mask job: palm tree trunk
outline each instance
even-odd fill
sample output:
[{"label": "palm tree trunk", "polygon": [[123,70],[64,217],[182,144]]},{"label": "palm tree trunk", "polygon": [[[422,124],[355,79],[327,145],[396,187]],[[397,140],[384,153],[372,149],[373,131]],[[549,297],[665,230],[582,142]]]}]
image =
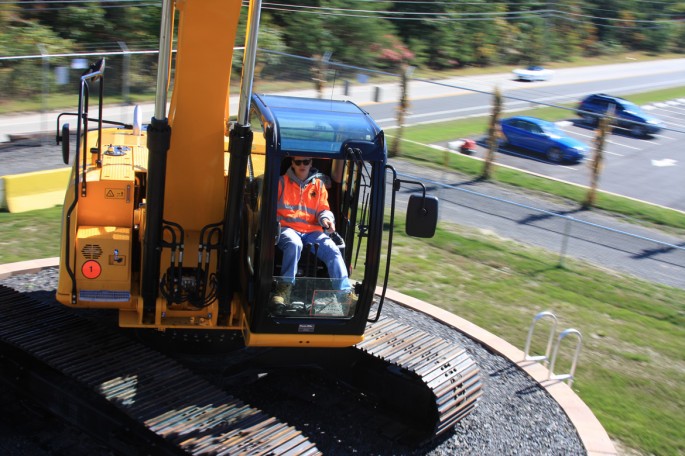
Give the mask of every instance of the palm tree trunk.
[{"label": "palm tree trunk", "polygon": [[605,116],[601,118],[597,129],[594,142],[595,144],[593,160],[591,164],[591,181],[587,196],[582,206],[585,210],[595,206],[596,202],[596,196],[600,175],[603,169],[604,153],[606,138],[611,132],[613,112],[612,108]]},{"label": "palm tree trunk", "polygon": [[389,152],[390,157],[400,156],[400,143],[403,133],[405,118],[409,106],[408,97],[408,84],[410,76],[413,71],[413,67],[403,64],[402,67],[400,87],[401,92],[400,99],[397,111],[397,121],[398,127],[397,132],[393,139]]},{"label": "palm tree trunk", "polygon": [[502,104],[502,97],[499,87],[497,87],[493,95],[493,110],[489,125],[488,136],[488,148],[481,178],[487,180],[491,178],[493,165],[495,158],[495,154],[498,147],[498,143],[501,136],[501,128],[499,124],[499,119],[501,114]]}]

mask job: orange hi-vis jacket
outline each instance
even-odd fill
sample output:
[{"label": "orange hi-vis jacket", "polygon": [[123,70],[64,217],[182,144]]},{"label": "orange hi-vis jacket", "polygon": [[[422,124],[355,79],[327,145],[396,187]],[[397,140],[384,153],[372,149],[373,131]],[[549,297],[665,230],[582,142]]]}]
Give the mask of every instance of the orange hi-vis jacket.
[{"label": "orange hi-vis jacket", "polygon": [[291,228],[301,233],[308,233],[322,230],[322,219],[326,218],[335,223],[334,216],[330,209],[327,190],[322,180],[318,178],[316,173],[312,174],[304,181],[300,181],[291,168],[279,180],[277,212],[277,219],[280,223],[282,228]]}]

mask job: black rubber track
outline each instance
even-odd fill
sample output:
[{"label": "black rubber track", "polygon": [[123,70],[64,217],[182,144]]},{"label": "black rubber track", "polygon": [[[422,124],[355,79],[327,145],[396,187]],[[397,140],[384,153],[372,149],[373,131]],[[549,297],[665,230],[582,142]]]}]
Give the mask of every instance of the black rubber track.
[{"label": "black rubber track", "polygon": [[[163,355],[110,330],[96,325],[66,308],[46,305],[0,284],[0,345],[4,375],[12,368],[12,376],[22,388],[51,397],[53,411],[81,427],[92,427],[88,430],[103,437],[116,431],[118,442],[126,441],[127,434],[136,450],[133,454],[153,453],[230,454],[317,455],[321,453],[300,431],[230,396]],[[147,441],[146,447],[137,447],[143,439]]]}]

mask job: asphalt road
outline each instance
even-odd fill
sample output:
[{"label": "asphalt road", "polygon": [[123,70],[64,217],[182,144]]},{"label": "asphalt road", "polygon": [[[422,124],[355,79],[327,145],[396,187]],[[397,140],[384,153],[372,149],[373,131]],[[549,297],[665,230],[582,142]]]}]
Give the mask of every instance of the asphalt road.
[{"label": "asphalt road", "polygon": [[[405,121],[409,125],[429,121],[438,121],[489,114],[493,89],[497,87],[501,89],[505,98],[505,110],[529,108],[532,102],[555,105],[579,100],[582,96],[597,92],[611,92],[622,95],[685,85],[685,58],[641,63],[634,62],[600,66],[558,69],[550,81],[529,83],[514,80],[511,73],[488,74],[479,76],[459,77],[437,81],[416,80],[411,82],[409,90],[410,112]],[[398,82],[378,85],[350,85],[346,94],[342,83],[327,88],[323,96],[339,99],[349,99],[364,107],[383,128],[396,126],[396,110],[400,92]],[[5,140],[8,135],[47,131],[55,131],[56,112],[2,116],[0,124],[0,141]],[[105,107],[104,114],[107,119],[131,123],[134,109],[129,106]],[[141,105],[143,121],[148,122],[154,110],[152,103]],[[291,96],[315,97],[316,93],[312,90],[288,91]],[[238,100],[235,96],[230,98],[230,112],[237,112]],[[376,92],[380,93],[380,102],[374,102]],[[254,91],[260,93],[259,84],[256,80]]]},{"label": "asphalt road", "polygon": [[[530,82],[514,81],[511,74],[494,74],[475,77],[464,77],[434,82],[416,82],[410,86],[409,95],[411,101],[406,123],[411,124],[491,114],[492,94],[496,87],[502,91],[505,111],[528,109],[539,104],[557,106],[566,103],[575,103],[588,94],[601,92],[619,95],[625,95],[685,85],[685,58],[646,63],[632,63],[563,69],[557,70],[552,80],[541,82]],[[388,98],[381,103],[365,103],[366,93],[352,89],[351,96],[368,110],[382,127],[396,126],[396,97],[389,87],[382,89],[382,94],[388,92]]]},{"label": "asphalt road", "polygon": [[[652,137],[637,138],[617,129],[608,139],[605,148],[603,166],[599,184],[600,190],[624,196],[685,212],[685,149],[682,145],[685,140],[685,133],[676,130],[664,131]],[[548,161],[544,156],[507,145],[501,145],[496,159],[498,163],[533,173],[588,187],[590,182],[591,170],[590,164],[593,160],[595,130],[580,119],[573,118],[556,123],[568,135],[586,143],[589,147],[590,153],[586,161],[575,164],[557,164]],[[685,98],[667,103],[657,103],[642,107],[656,116],[665,119],[672,125],[685,125]],[[476,157],[484,158],[487,150],[487,140],[484,134],[473,138],[477,143]],[[449,149],[449,142],[432,146]]]},{"label": "asphalt road", "polygon": [[[622,95],[670,87],[683,87],[685,83],[685,59],[649,63],[636,63],[558,70],[549,82],[524,82],[512,80],[512,74],[499,74],[476,78],[458,78],[441,82],[439,86],[424,84],[410,88],[411,106],[406,121],[407,125],[490,114],[494,87],[500,87],[505,98],[503,118],[516,112],[538,106],[574,104],[589,93],[607,93]],[[685,149],[682,145],[685,138],[685,89],[682,96],[667,103],[657,103],[643,107],[665,123],[664,131],[650,138],[634,138],[624,132],[615,131],[607,143],[604,165],[599,185],[602,190],[685,212]],[[523,150],[503,147],[497,158],[498,162],[512,167],[581,185],[589,185],[591,157],[583,163],[575,165],[558,165]],[[563,113],[567,120],[560,124],[566,132],[593,147],[594,130],[581,122],[571,109]],[[382,127],[391,128],[396,124],[395,103],[382,103],[364,106]],[[479,142],[477,157],[485,157],[483,134],[472,138]],[[432,145],[439,148],[449,146],[446,142]]]}]

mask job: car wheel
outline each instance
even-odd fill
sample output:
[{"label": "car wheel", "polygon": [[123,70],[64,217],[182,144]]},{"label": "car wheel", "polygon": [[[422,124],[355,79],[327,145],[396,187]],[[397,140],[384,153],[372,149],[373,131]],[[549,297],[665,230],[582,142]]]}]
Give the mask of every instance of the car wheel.
[{"label": "car wheel", "polygon": [[646,136],[646,129],[643,125],[633,124],[630,129],[631,134],[636,137],[642,137]]},{"label": "car wheel", "polygon": [[560,163],[563,159],[563,155],[560,149],[556,147],[551,147],[547,152],[547,157],[550,162],[556,163]]}]

